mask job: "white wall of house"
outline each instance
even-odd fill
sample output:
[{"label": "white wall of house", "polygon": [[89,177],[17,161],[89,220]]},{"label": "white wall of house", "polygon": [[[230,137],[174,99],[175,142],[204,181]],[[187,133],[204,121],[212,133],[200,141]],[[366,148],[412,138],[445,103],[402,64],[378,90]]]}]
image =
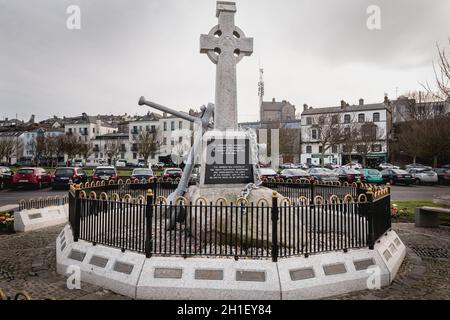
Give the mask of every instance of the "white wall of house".
[{"label": "white wall of house", "polygon": [[[345,110],[329,114],[338,116],[339,123],[346,127],[345,116],[350,117],[350,123],[364,123],[371,122],[375,123],[378,129],[378,139],[376,152],[372,152],[373,155],[388,153],[388,146],[387,142],[390,129],[388,109],[376,108],[372,110],[358,110],[347,112]],[[317,126],[313,125],[318,123],[319,117],[324,115],[324,113],[319,113],[312,115],[306,114],[302,115],[302,130],[301,163],[311,163],[317,165],[321,162],[318,156],[321,152],[320,147],[320,141],[315,137],[318,137]],[[345,143],[328,149],[325,154],[324,163],[335,163],[339,165],[343,165],[342,160],[342,155],[348,153],[344,148]],[[353,155],[358,155],[356,148],[352,152]],[[316,112],[321,109],[315,109]]]}]

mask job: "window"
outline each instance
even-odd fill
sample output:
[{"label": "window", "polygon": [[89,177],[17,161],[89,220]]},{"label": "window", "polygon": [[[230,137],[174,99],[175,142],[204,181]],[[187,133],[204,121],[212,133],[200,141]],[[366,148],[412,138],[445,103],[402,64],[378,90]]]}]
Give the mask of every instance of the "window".
[{"label": "window", "polygon": [[338,124],[339,122],[339,116],[337,115],[333,115],[332,118],[332,124]]},{"label": "window", "polygon": [[320,116],[319,119],[319,124],[322,125],[325,123],[325,119],[324,116]]},{"label": "window", "polygon": [[323,151],[323,146],[319,146],[319,153],[322,153]]},{"label": "window", "polygon": [[358,122],[360,123],[364,123],[365,121],[365,114],[358,114]]},{"label": "window", "polygon": [[171,131],[174,131],[175,129],[175,122],[173,121],[171,121]]},{"label": "window", "polygon": [[137,153],[133,153],[133,159],[137,159]]},{"label": "window", "polygon": [[156,127],[157,126],[153,125],[152,124],[151,129],[152,132],[156,132]]},{"label": "window", "polygon": [[316,129],[312,130],[311,134],[312,138],[312,139],[316,140],[318,136],[317,134],[317,130]]},{"label": "window", "polygon": [[339,146],[336,145],[332,146],[332,153],[336,153],[334,154],[338,153],[338,147]]},{"label": "window", "polygon": [[182,130],[183,126],[183,122],[181,121],[179,121],[179,130]]},{"label": "window", "polygon": [[347,124],[351,122],[351,116],[348,114],[347,113],[344,117],[344,123],[348,123]]},{"label": "window", "polygon": [[372,152],[381,152],[382,150],[382,146],[380,144],[376,144],[372,146]]},{"label": "window", "polygon": [[163,130],[166,131],[167,131],[167,122],[164,122],[163,125]]},{"label": "window", "polygon": [[161,144],[166,145],[167,145],[167,139],[165,136],[163,139],[163,143]]},{"label": "window", "polygon": [[175,145],[175,141],[173,140],[171,140],[171,146],[174,146]]},{"label": "window", "polygon": [[307,146],[306,149],[306,153],[312,153],[312,146]]},{"label": "window", "polygon": [[95,128],[93,128],[93,132],[95,135]]},{"label": "window", "polygon": [[179,143],[182,143],[183,139],[183,137],[179,137]]},{"label": "window", "polygon": [[307,117],[306,120],[306,124],[308,125],[312,125],[312,118],[311,117]]},{"label": "window", "polygon": [[373,122],[380,122],[380,113],[374,113],[373,116]]}]

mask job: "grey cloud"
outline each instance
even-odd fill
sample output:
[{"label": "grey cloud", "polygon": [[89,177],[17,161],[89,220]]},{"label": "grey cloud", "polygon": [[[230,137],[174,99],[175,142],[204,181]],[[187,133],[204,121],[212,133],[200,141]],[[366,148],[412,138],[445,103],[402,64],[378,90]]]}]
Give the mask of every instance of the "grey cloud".
[{"label": "grey cloud", "polygon": [[[24,119],[34,112],[40,119],[53,115],[73,115],[82,113],[145,113],[147,109],[137,106],[137,98],[142,94],[158,102],[182,109],[197,107],[214,99],[214,67],[206,57],[199,54],[199,34],[208,32],[215,23],[215,1],[211,0],[37,0],[0,0],[0,109],[0,117],[10,117],[17,113]],[[257,91],[259,60],[266,70],[266,86],[267,98],[287,99],[298,105],[307,103],[319,106],[335,104],[343,97],[353,101],[362,96],[368,101],[380,101],[384,92],[392,92],[396,85],[405,90],[416,89],[417,82],[430,79],[432,75],[431,62],[435,56],[435,42],[445,44],[449,35],[450,23],[448,17],[450,2],[445,0],[304,0],[238,0],[237,24],[251,37],[255,37],[255,51],[253,56],[243,60],[238,66],[239,113],[241,121],[258,120]],[[69,4],[79,4],[82,11],[82,31],[69,31],[65,27],[67,17],[65,10]],[[366,7],[371,4],[380,5],[382,12],[382,31],[369,31],[366,27]]]}]

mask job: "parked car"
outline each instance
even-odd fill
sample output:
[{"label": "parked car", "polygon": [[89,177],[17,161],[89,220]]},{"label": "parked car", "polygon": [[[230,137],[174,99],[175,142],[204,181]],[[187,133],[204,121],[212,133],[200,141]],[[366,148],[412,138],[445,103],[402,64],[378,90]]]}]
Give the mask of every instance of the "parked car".
[{"label": "parked car", "polygon": [[93,181],[100,181],[104,180],[105,181],[114,180],[118,180],[118,176],[116,168],[112,166],[99,166],[94,170],[92,178]]},{"label": "parked car", "polygon": [[437,173],[438,177],[438,183],[443,185],[450,184],[450,168],[437,168],[433,170]]},{"label": "parked car", "polygon": [[115,163],[115,167],[119,168],[123,168],[127,167],[127,161],[122,159],[118,160]]},{"label": "parked car", "polygon": [[292,168],[295,169],[301,169],[305,170],[309,169],[309,166],[307,164],[301,163],[296,163],[298,164],[293,164]]},{"label": "parked car", "polygon": [[411,174],[414,180],[417,184],[434,184],[438,183],[438,177],[437,173],[431,170],[426,169],[422,169],[413,168],[406,170],[406,171]]},{"label": "parked car", "polygon": [[332,163],[326,163],[324,167],[328,169],[333,170],[340,168],[340,166],[336,164]]},{"label": "parked car", "polygon": [[163,175],[161,176],[165,179],[172,179],[181,178],[183,172],[182,171],[180,168],[167,168],[166,170],[165,168]]},{"label": "parked car", "polygon": [[32,186],[41,189],[45,185],[51,185],[51,177],[45,169],[37,167],[38,168],[30,167],[20,168],[13,176],[12,181],[12,189],[16,189],[19,187],[25,187]]},{"label": "parked car", "polygon": [[389,163],[383,163],[378,166],[378,167],[380,170],[391,169],[400,169],[399,167]]},{"label": "parked car", "polygon": [[131,181],[133,182],[138,181],[142,181],[140,180],[145,179],[147,180],[155,176],[152,169],[148,168],[136,168],[138,169],[134,169],[131,176]]},{"label": "parked car", "polygon": [[165,167],[165,163],[161,162],[159,162],[153,165],[153,167],[157,169],[163,169]]},{"label": "parked car", "polygon": [[73,162],[73,166],[76,167],[81,167],[79,168],[83,167],[83,160],[79,159],[75,159]]},{"label": "parked car", "polygon": [[357,162],[351,162],[343,166],[342,167],[342,168],[353,169],[354,169],[358,170],[363,168],[361,164]]},{"label": "parked car", "polygon": [[12,172],[9,168],[10,167],[0,167],[0,190],[7,188],[11,186],[13,173]]},{"label": "parked car", "polygon": [[57,168],[51,176],[51,185],[53,190],[64,188],[68,188],[70,181],[77,184],[87,182],[87,175],[84,170],[78,167],[60,167],[62,168]]},{"label": "parked car", "polygon": [[291,179],[295,181],[295,180],[300,179],[310,179],[311,177],[307,172],[301,169],[286,169],[281,172],[280,177],[283,179]]},{"label": "parked car", "polygon": [[321,182],[335,182],[339,181],[339,178],[337,174],[330,170],[325,168],[312,168],[307,171],[310,176],[314,179]]},{"label": "parked car", "polygon": [[274,179],[278,181],[279,180],[279,176],[276,171],[271,168],[260,168],[259,171],[259,176],[261,180],[269,180]]},{"label": "parked car", "polygon": [[137,167],[142,168],[146,168],[148,166],[145,160],[140,159],[139,161],[138,159],[138,162]]},{"label": "parked car", "polygon": [[365,182],[370,183],[379,184],[383,183],[383,178],[379,170],[373,169],[360,169],[360,172],[363,174]]},{"label": "parked car", "polygon": [[432,168],[428,166],[426,166],[422,164],[414,163],[415,164],[410,164],[405,166],[405,170],[410,169],[423,169],[432,170]]},{"label": "parked car", "polygon": [[344,168],[335,169],[334,171],[338,176],[339,177],[339,181],[344,182],[352,183],[354,182],[363,181],[364,179],[364,175],[359,171],[355,169],[346,168],[342,167]]},{"label": "parked car", "polygon": [[391,185],[398,184],[411,185],[414,181],[414,180],[411,174],[404,170],[398,169],[387,169],[382,171],[381,170],[381,174],[384,182],[390,183]]},{"label": "parked car", "polygon": [[280,169],[288,169],[293,168],[293,164],[291,163],[283,163],[285,164],[280,164]]}]

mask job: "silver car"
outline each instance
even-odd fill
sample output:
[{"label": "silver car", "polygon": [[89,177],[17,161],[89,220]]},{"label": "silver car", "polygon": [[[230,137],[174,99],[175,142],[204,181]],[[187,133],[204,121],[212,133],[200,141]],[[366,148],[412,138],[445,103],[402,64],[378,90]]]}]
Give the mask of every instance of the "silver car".
[{"label": "silver car", "polygon": [[438,177],[437,173],[429,169],[412,168],[407,170],[406,171],[411,174],[416,183],[421,184],[434,184],[438,183]]}]

